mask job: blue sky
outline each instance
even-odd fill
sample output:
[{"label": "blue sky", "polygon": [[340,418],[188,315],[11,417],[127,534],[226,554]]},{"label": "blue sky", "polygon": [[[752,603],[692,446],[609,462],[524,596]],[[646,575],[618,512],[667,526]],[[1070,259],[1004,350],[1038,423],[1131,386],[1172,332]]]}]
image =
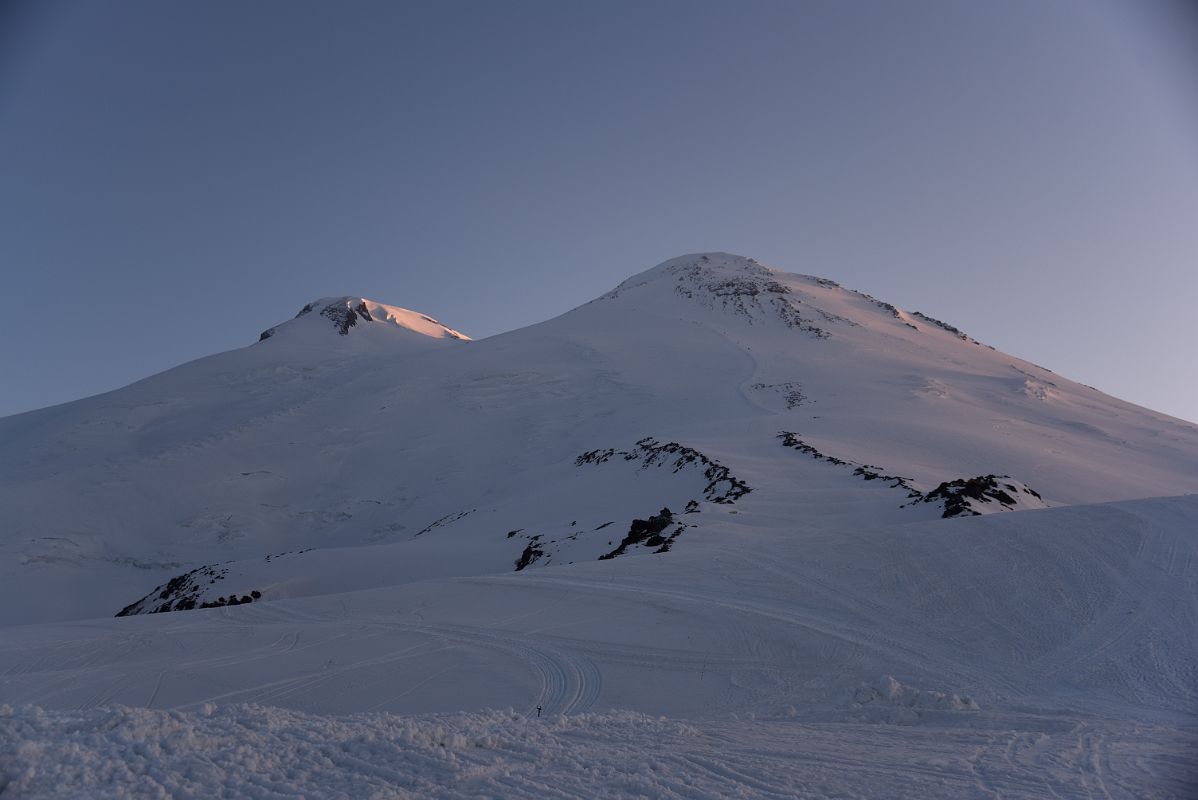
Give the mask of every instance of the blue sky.
[{"label": "blue sky", "polygon": [[0,276],[6,299],[0,415],[105,391],[195,357],[243,345],[317,296],[352,293],[426,312],[477,338],[556,316],[669,256],[727,249],[791,271],[820,275],[951,322],[977,338],[1128,400],[1198,421],[1193,318],[1198,289],[1198,17],[1182,0],[955,2],[344,2],[114,0],[105,3],[40,0],[0,5]]}]

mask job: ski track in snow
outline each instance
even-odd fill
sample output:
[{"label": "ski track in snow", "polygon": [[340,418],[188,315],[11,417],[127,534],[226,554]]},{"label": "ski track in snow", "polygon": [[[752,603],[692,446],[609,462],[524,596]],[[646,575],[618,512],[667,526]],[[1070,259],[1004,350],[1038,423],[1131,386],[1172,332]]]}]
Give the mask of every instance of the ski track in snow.
[{"label": "ski track in snow", "polygon": [[[851,627],[841,624],[832,624],[817,613],[802,613],[797,610],[748,600],[731,600],[700,593],[642,585],[630,585],[547,578],[540,578],[539,583],[568,587],[573,591],[591,591],[599,595],[623,593],[643,597],[657,597],[691,606],[698,606],[744,614],[801,628],[831,640],[838,640],[862,651],[870,650],[881,653],[897,664],[920,664],[938,669],[958,682],[980,684],[985,680],[993,685],[994,677],[968,668],[959,662],[943,660],[942,655],[933,651],[920,649],[911,643],[886,635],[873,627]],[[1003,687],[1014,691],[1014,684],[1004,682]]]},{"label": "ski track in snow", "polygon": [[[244,686],[232,691],[189,701],[180,708],[194,708],[210,702],[231,702],[280,703],[288,698],[351,679],[352,673],[368,668],[392,665],[412,658],[465,645],[508,655],[525,664],[537,675],[540,690],[528,709],[541,706],[543,714],[570,714],[588,711],[594,706],[602,688],[602,676],[589,658],[547,644],[543,639],[495,630],[460,625],[396,622],[359,618],[335,638],[358,639],[383,631],[419,634],[423,641],[372,658],[347,660],[344,664],[314,674]],[[217,609],[229,625],[251,628],[260,623],[309,625],[335,622],[334,618],[264,604],[234,615],[227,608]],[[241,652],[187,661],[189,669],[202,671],[216,667],[245,664],[255,659],[255,654]],[[119,683],[79,706],[86,708],[102,705],[121,691],[125,684]],[[287,640],[286,653],[297,651],[300,632],[297,628]],[[384,706],[419,687],[407,686],[403,692],[382,699],[375,705]],[[164,671],[160,671],[148,705],[152,707],[161,687]],[[271,647],[262,657],[268,658],[277,655],[277,648]]]},{"label": "ski track in snow", "polygon": [[384,627],[417,631],[448,642],[463,643],[508,653],[527,663],[537,672],[541,688],[531,708],[541,705],[543,714],[569,714],[587,711],[594,706],[602,687],[602,679],[599,671],[591,660],[524,636],[505,634],[492,630],[445,625],[420,625],[372,623]]}]

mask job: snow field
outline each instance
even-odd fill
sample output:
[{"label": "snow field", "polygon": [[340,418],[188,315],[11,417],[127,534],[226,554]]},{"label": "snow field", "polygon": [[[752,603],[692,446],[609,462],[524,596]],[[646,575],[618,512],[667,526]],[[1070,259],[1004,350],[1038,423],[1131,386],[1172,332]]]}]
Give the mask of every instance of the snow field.
[{"label": "snow field", "polygon": [[779,531],[766,499],[694,531],[690,546],[667,554],[571,565],[189,612],[6,628],[0,643],[0,757],[10,797],[300,797],[1086,797],[1193,797],[1198,745],[1194,681],[1198,497],[1167,498],[846,530]]},{"label": "snow field", "polygon": [[1115,726],[1095,720],[1068,725],[1030,716],[990,719],[985,726],[804,724],[791,720],[682,721],[627,711],[538,718],[511,710],[410,717],[387,714],[319,715],[254,705],[208,706],[187,712],[116,707],[54,712],[35,707],[0,707],[0,792],[6,798],[301,798],[685,798],[924,797],[1182,798],[1192,796],[1198,761],[1192,733],[1150,726]]}]

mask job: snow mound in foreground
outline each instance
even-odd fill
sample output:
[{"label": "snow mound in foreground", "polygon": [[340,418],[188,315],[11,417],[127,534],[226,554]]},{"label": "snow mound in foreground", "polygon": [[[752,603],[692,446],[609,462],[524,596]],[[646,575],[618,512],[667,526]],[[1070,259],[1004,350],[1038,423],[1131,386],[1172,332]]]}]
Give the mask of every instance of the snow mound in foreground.
[{"label": "snow mound in foreground", "polygon": [[876,705],[894,706],[915,709],[949,710],[956,711],[979,711],[979,705],[969,696],[951,692],[918,689],[902,683],[890,675],[885,675],[873,682],[859,687],[854,696],[854,702],[861,706]]},{"label": "snow mound in foreground", "polygon": [[[414,798],[591,796],[660,798],[842,796],[957,798],[984,794],[996,796],[1131,797],[1150,784],[1164,796],[1183,796],[1198,764],[1191,738],[1178,730],[1143,726],[1118,727],[1087,721],[1054,729],[1037,718],[1009,720],[991,730],[944,726],[803,724],[788,720],[680,721],[625,711],[540,718],[508,710],[420,717],[373,714],[325,716],[258,706],[204,706],[192,713],[118,707],[59,712],[0,706],[0,793],[5,797],[172,798],[231,797]],[[1102,761],[1101,775],[1082,767]]]}]

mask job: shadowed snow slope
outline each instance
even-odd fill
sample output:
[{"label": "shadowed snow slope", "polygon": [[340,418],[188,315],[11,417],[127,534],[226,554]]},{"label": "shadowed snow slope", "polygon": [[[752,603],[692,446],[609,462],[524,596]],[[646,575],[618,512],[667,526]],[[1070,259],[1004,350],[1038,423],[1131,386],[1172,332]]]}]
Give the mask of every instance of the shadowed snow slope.
[{"label": "shadowed snow slope", "polygon": [[[252,719],[273,760],[248,769],[240,792],[272,796],[254,782],[355,731],[391,731],[395,720],[295,716],[386,711],[458,714],[408,721],[404,766],[382,773],[346,760],[302,779],[328,795],[537,793],[527,774],[582,794],[1134,795],[1136,785],[1173,797],[1192,777],[1198,687],[1198,427],[1116,399],[977,342],[951,325],[821,280],[710,252],[670,260],[545,323],[475,342],[418,313],[357,298],[322,298],[248,347],[198,360],[99,397],[0,419],[0,701],[50,771],[1,774],[15,794],[41,786],[78,786],[77,794],[105,794],[59,755],[67,738],[104,725],[140,726],[178,771],[228,776],[240,769],[227,753],[200,743],[171,755],[168,744],[179,724],[219,740],[239,718]],[[612,784],[621,760],[638,763],[661,737],[682,742],[690,728],[607,712],[617,708],[703,720],[688,759],[660,758],[652,781]],[[123,770],[200,794],[141,768],[97,738],[84,751],[111,775]],[[566,743],[586,739],[598,771],[545,769]],[[814,753],[787,763],[768,743],[802,735]],[[542,728],[523,718],[540,705],[546,715],[606,712]],[[180,711],[58,713],[116,703]],[[445,765],[422,756],[427,739],[448,736]],[[212,711],[206,704],[253,703],[294,709]],[[937,735],[900,734],[875,722],[930,726]],[[328,728],[317,750],[305,750],[304,726]],[[543,754],[523,753],[508,737],[531,736]],[[845,778],[841,752],[863,769],[859,783]],[[762,743],[726,754],[719,738]]]}]

